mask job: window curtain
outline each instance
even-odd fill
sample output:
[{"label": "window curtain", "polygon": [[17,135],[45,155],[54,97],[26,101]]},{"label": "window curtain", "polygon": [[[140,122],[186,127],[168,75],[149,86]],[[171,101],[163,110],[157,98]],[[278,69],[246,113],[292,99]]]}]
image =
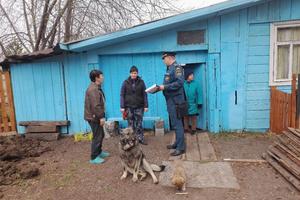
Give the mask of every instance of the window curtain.
[{"label": "window curtain", "polygon": [[282,46],[278,46],[277,57],[277,74],[276,79],[288,79],[289,71],[289,45],[286,45]]},{"label": "window curtain", "polygon": [[[300,42],[300,27],[290,27],[288,28],[279,28],[277,34],[277,42],[285,42],[292,43],[290,44],[282,45],[278,45],[277,48],[277,67],[276,65],[277,74],[276,79],[288,79],[289,77],[289,57],[291,52],[290,51],[290,45],[294,42]],[[300,45],[296,44],[293,45],[292,60],[292,73],[296,73],[296,74],[300,73]]]}]

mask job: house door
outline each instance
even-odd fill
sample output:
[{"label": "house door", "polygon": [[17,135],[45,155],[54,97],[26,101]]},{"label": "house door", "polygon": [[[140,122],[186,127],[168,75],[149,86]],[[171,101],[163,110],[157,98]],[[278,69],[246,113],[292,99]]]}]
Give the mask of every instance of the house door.
[{"label": "house door", "polygon": [[198,84],[200,91],[202,94],[202,103],[203,101],[202,107],[199,111],[199,114],[197,118],[197,127],[198,129],[207,130],[208,125],[207,116],[207,98],[206,71],[206,65],[203,63],[195,63],[191,64],[187,64],[184,66],[185,72],[190,71],[192,71],[194,74],[194,81]]}]

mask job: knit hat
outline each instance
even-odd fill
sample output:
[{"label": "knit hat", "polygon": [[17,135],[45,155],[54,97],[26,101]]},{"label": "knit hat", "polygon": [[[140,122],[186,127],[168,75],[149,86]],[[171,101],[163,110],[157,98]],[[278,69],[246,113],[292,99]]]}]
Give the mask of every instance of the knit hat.
[{"label": "knit hat", "polygon": [[192,70],[187,68],[187,70],[186,68],[184,72],[185,78],[186,81],[190,75],[194,73],[193,72]]},{"label": "knit hat", "polygon": [[138,68],[136,66],[132,66],[130,69],[130,73],[134,72],[138,72]]}]

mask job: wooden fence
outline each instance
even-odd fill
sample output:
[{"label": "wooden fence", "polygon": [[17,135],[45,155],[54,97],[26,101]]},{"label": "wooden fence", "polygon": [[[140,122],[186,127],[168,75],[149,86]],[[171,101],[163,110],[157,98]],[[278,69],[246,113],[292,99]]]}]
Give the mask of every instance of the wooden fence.
[{"label": "wooden fence", "polygon": [[[297,128],[299,128],[300,123],[299,116],[299,112],[300,108],[299,104],[300,102],[300,98],[297,98],[297,92],[299,95],[300,88],[297,89],[297,84],[296,80],[297,76],[293,74],[292,85],[292,89],[291,94],[283,92],[279,90],[275,87],[271,87],[271,99],[270,122],[270,129],[271,131],[276,133],[280,133],[283,131],[288,129],[288,127]],[[300,77],[299,75],[298,81],[300,81]]]},{"label": "wooden fence", "polygon": [[0,136],[3,132],[7,132],[16,131],[16,124],[14,108],[12,90],[11,86],[10,75],[8,71],[2,72],[4,71],[0,71],[0,121]]}]

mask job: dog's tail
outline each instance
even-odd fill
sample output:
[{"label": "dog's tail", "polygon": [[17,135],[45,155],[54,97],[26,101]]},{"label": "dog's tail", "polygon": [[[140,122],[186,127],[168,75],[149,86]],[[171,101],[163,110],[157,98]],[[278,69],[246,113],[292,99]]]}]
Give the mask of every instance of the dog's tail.
[{"label": "dog's tail", "polygon": [[166,166],[164,165],[160,165],[160,166],[153,164],[151,164],[151,167],[153,171],[160,172],[164,170]]}]

